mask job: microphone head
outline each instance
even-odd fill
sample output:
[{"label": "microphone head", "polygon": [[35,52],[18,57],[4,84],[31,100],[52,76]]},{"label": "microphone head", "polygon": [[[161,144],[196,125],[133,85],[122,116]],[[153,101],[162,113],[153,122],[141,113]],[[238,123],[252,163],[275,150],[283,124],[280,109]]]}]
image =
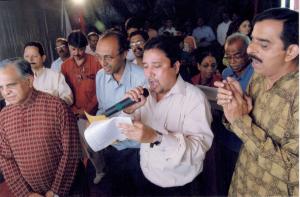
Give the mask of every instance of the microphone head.
[{"label": "microphone head", "polygon": [[143,95],[144,97],[148,97],[149,95],[149,91],[145,88],[143,88]]}]

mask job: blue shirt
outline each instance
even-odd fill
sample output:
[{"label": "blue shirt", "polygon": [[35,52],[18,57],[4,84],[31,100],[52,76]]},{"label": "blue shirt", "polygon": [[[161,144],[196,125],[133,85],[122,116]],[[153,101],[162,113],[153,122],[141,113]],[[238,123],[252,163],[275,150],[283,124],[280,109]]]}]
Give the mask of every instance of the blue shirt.
[{"label": "blue shirt", "polygon": [[[123,99],[126,92],[138,86],[146,87],[147,81],[144,75],[144,72],[142,68],[135,64],[127,61],[121,80],[118,83],[111,74],[107,74],[103,69],[99,70],[96,75],[96,93],[98,104],[98,108],[97,115],[101,114],[107,109]],[[127,148],[139,148],[140,144],[138,142],[130,140],[126,140],[119,143],[112,145],[119,150]],[[120,112],[113,115],[111,116],[118,116]]]},{"label": "blue shirt", "polygon": [[254,70],[251,64],[249,64],[245,69],[241,76],[238,76],[233,70],[230,66],[223,70],[222,74],[222,78],[225,79],[228,77],[232,77],[237,80],[240,84],[241,86],[243,91],[245,92],[248,84],[253,74]]},{"label": "blue shirt", "polygon": [[[243,92],[246,92],[246,89],[251,78],[253,74],[254,70],[251,64],[251,62],[245,69],[241,76],[238,76],[233,70],[230,66],[223,70],[222,74],[222,78],[225,79],[228,77],[232,77],[237,80],[240,84],[242,88]],[[230,132],[226,130],[222,132],[219,132],[222,143],[226,146],[231,150],[237,152],[239,152],[242,142],[233,132]]]}]

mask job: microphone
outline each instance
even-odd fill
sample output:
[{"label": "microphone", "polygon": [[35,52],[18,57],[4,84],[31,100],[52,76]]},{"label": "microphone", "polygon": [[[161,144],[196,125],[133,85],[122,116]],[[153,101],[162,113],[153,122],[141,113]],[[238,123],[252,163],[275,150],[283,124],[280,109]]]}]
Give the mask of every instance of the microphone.
[{"label": "microphone", "polygon": [[[136,103],[137,102],[130,99],[132,98],[127,98],[117,103],[111,107],[105,110],[103,114],[101,115],[106,115],[104,116],[108,117],[132,105]],[[143,95],[144,97],[148,97],[149,93],[149,91],[145,88],[143,88]]]}]

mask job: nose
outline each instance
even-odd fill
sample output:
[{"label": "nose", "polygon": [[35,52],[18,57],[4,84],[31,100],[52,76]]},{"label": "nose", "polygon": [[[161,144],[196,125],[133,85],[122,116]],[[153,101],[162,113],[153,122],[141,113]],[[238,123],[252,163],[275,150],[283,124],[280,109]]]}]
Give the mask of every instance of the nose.
[{"label": "nose", "polygon": [[78,55],[79,53],[79,49],[75,49],[74,51],[74,55]]},{"label": "nose", "polygon": [[255,45],[252,41],[248,46],[247,49],[247,54],[251,54],[255,52]]},{"label": "nose", "polygon": [[146,67],[148,68],[144,68],[144,71],[145,75],[147,78],[152,77],[156,74],[154,73],[152,68],[150,67]]}]

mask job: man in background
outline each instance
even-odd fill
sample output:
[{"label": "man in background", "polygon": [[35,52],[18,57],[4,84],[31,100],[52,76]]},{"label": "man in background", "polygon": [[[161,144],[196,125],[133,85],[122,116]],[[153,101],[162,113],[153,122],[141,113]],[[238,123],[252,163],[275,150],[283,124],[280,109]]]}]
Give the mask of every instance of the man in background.
[{"label": "man in background", "polygon": [[64,38],[57,38],[56,41],[56,51],[59,56],[51,65],[51,69],[56,71],[59,72],[61,71],[61,65],[66,59],[70,57],[69,49],[68,45],[68,41]]},{"label": "man in background", "polygon": [[99,34],[98,34],[95,32],[91,32],[89,34],[88,32],[87,38],[88,40],[88,44],[86,48],[86,53],[93,55],[95,55],[96,47],[97,43],[99,39]]}]

